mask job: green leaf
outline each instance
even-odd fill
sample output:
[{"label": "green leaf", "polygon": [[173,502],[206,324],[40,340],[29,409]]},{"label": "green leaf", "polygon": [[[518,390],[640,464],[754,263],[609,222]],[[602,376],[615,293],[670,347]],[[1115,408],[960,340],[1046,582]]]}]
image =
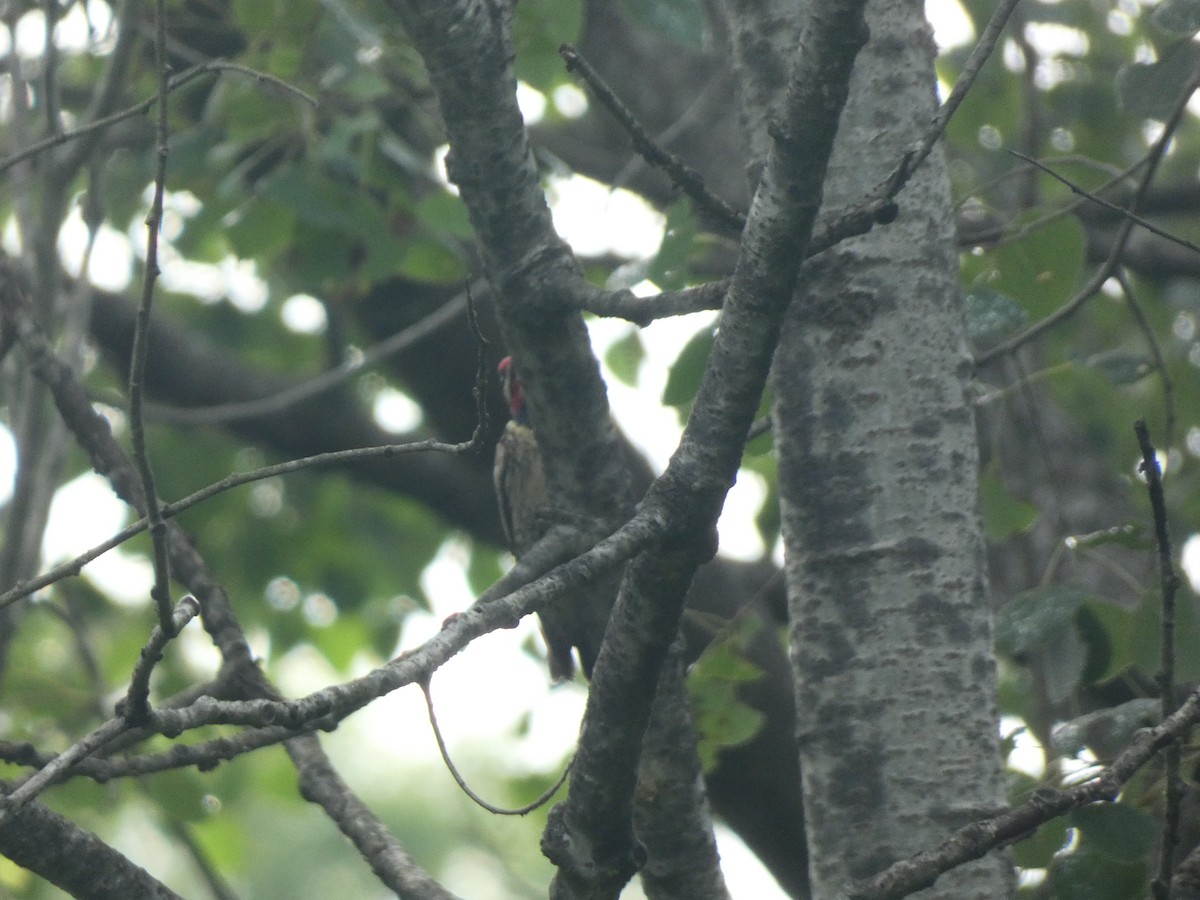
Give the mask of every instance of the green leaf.
[{"label": "green leaf", "polygon": [[1132,64],[1121,67],[1116,76],[1118,100],[1127,112],[1147,118],[1165,120],[1173,114],[1189,85],[1200,59],[1200,47],[1188,40],[1179,42],[1165,52],[1158,62],[1146,65]]},{"label": "green leaf", "polygon": [[463,239],[469,239],[474,235],[465,206],[459,197],[447,191],[436,191],[421,199],[413,208],[413,212],[422,225],[436,232]]},{"label": "green leaf", "polygon": [[986,343],[997,340],[1012,333],[1029,319],[1027,314],[1012,297],[984,286],[978,286],[965,293],[963,298],[964,320],[969,339],[976,343]]},{"label": "green leaf", "polygon": [[996,618],[995,644],[998,650],[1008,656],[1018,659],[1034,650],[1045,647],[1074,629],[1075,616],[1083,604],[1090,598],[1091,594],[1082,586],[1066,584],[1040,587],[1019,594],[1001,608]]},{"label": "green leaf", "polygon": [[738,746],[753,738],[762,727],[766,715],[739,699],[737,686],[758,680],[764,672],[746,657],[746,650],[764,623],[754,617],[745,617],[737,621],[709,645],[689,670],[687,680],[690,706],[698,738],[698,748],[703,768],[708,772],[714,768],[723,749]]},{"label": "green leaf", "polygon": [[1092,599],[1087,602],[1086,609],[1087,615],[1104,633],[1108,646],[1106,665],[1098,671],[1090,673],[1089,681],[1101,683],[1111,680],[1135,664],[1136,660],[1131,643],[1134,627],[1134,613],[1116,604],[1098,599]]},{"label": "green leaf", "polygon": [[1094,851],[1117,860],[1133,862],[1143,858],[1156,844],[1158,836],[1158,826],[1154,818],[1145,812],[1125,803],[1110,802],[1092,804],[1072,811],[1066,818],[1068,823],[1080,829],[1083,837],[1082,846],[1085,851]]},{"label": "green leaf", "polygon": [[414,239],[405,243],[398,259],[386,247],[381,254],[369,256],[369,262],[378,263],[369,267],[364,266],[363,276],[370,280],[379,280],[395,271],[417,280],[433,283],[445,283],[462,279],[466,274],[466,267],[460,257],[439,241],[427,239]]},{"label": "green leaf", "polygon": [[295,216],[288,208],[265,199],[252,199],[247,204],[225,218],[224,233],[235,255],[244,259],[259,258],[260,262],[274,257],[291,245],[295,223]]},{"label": "green leaf", "polygon": [[340,615],[333,623],[328,626],[310,629],[309,638],[338,671],[347,671],[351,663],[360,652],[373,646],[372,636],[363,620],[357,616]]},{"label": "green leaf", "polygon": [[1146,896],[1146,869],[1144,863],[1119,861],[1100,853],[1078,851],[1055,859],[1050,869],[1049,883],[1051,896],[1059,900],[1128,900]]},{"label": "green leaf", "polygon": [[277,10],[277,5],[269,0],[233,0],[233,11],[235,19],[248,32],[266,32],[274,22]]},{"label": "green leaf", "polygon": [[700,250],[699,226],[690,203],[680,202],[675,204],[668,210],[663,237],[657,252],[649,264],[645,276],[663,290],[678,290],[686,286],[690,279],[690,266]]},{"label": "green leaf", "polygon": [[713,343],[714,334],[712,327],[706,327],[695,334],[687,343],[672,366],[663,393],[662,401],[665,405],[677,407],[683,419],[690,408],[708,359]]},{"label": "green leaf", "polygon": [[1052,222],[1036,227],[1018,240],[1001,245],[992,256],[993,269],[985,273],[985,277],[971,286],[972,293],[988,289],[1014,298],[1029,315],[1039,319],[1055,310],[1069,297],[1082,269],[1085,258],[1086,237],[1080,221],[1071,216],[1064,216]]},{"label": "green leaf", "polygon": [[477,595],[481,594],[490,586],[501,577],[504,571],[501,562],[501,556],[491,549],[485,546],[475,546],[472,551],[469,558],[466,574],[471,591]]},{"label": "green leaf", "polygon": [[1147,355],[1120,351],[1111,351],[1088,358],[1084,364],[1101,372],[1115,385],[1126,385],[1135,383],[1154,371],[1153,363]]},{"label": "green leaf", "polygon": [[1029,837],[1014,844],[1012,848],[1012,863],[1023,868],[1043,868],[1049,865],[1056,854],[1067,844],[1068,838],[1067,828],[1062,818],[1056,818],[1042,825]]},{"label": "green leaf", "polygon": [[557,51],[561,43],[575,43],[582,28],[583,12],[581,0],[523,0],[517,4],[513,22],[512,39],[516,54],[515,67],[517,78],[538,89],[545,91],[569,79],[564,64]]},{"label": "green leaf", "polygon": [[1166,32],[1187,38],[1200,30],[1200,0],[1167,0],[1153,10],[1151,20],[1155,26]]},{"label": "green leaf", "polygon": [[1052,735],[1052,746],[1055,752],[1063,756],[1074,756],[1086,748],[1090,748],[1101,761],[1112,759],[1120,750],[1124,749],[1139,729],[1153,725],[1160,719],[1160,701],[1149,698],[1137,698],[1115,706],[1095,711],[1076,718],[1055,728]]},{"label": "green leaf", "polygon": [[645,356],[645,350],[638,330],[633,329],[624,337],[614,342],[609,348],[605,356],[605,363],[622,382],[636,388],[639,368],[641,363]]},{"label": "green leaf", "polygon": [[1025,531],[1032,526],[1039,516],[1039,510],[1031,504],[1013,497],[1009,494],[1000,477],[996,466],[989,466],[980,476],[980,500],[985,530],[989,540],[998,543],[1014,535]]}]

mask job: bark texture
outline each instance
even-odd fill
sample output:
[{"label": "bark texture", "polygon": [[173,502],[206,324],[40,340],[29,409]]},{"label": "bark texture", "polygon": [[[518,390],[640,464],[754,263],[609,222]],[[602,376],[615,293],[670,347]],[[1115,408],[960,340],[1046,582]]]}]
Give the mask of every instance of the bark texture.
[{"label": "bark texture", "polygon": [[[963,392],[969,372],[959,305],[953,219],[943,158],[935,152],[902,194],[898,221],[817,257],[805,266],[797,299],[789,315],[773,372],[774,414],[785,537],[800,749],[813,897],[838,897],[849,881],[871,875],[892,862],[943,840],[952,829],[1000,807],[1003,797],[984,548],[976,501],[978,460],[974,424]],[[872,39],[858,61],[825,192],[827,210],[853,201],[879,182],[921,133],[934,109],[933,44],[919,2],[872,0],[867,12]],[[995,855],[944,877],[921,897],[1003,897],[1011,890],[1010,865]]]}]

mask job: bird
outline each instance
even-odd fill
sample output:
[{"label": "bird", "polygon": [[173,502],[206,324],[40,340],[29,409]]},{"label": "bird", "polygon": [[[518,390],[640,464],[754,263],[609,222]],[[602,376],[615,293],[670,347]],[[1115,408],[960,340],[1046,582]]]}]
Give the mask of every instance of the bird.
[{"label": "bird", "polygon": [[[493,475],[502,524],[509,550],[518,560],[546,533],[549,499],[543,462],[519,375],[511,357],[504,357],[498,367],[511,417],[497,443]],[[542,633],[547,646],[550,675],[555,683],[572,679],[575,671],[573,648],[578,648],[584,676],[590,678],[609,612],[616,594],[615,585],[602,582],[584,589],[582,593],[538,614]]]}]

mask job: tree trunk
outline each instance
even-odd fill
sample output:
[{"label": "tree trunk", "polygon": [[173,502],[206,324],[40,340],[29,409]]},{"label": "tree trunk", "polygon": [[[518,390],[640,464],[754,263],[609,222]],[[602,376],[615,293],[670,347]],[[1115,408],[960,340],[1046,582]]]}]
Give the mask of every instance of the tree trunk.
[{"label": "tree trunk", "polygon": [[[806,265],[774,365],[774,419],[787,563],[793,661],[813,897],[837,897],[849,881],[872,875],[899,858],[938,844],[955,828],[998,808],[1003,798],[983,537],[977,509],[978,456],[972,414],[963,392],[970,371],[961,322],[952,212],[944,159],[935,152],[901,195],[899,220],[823,254]],[[855,201],[886,176],[925,127],[934,109],[933,42],[917,1],[879,0],[868,8],[872,40],[859,57],[826,186],[825,209]],[[1012,891],[1008,860],[994,855],[946,876],[922,897],[1003,897]]]}]

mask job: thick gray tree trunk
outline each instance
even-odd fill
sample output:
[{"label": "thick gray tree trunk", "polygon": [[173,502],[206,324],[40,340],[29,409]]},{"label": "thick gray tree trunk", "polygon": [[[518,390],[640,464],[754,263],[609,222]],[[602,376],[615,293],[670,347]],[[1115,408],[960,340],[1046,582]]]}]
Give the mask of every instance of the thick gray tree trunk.
[{"label": "thick gray tree trunk", "polygon": [[[772,382],[791,614],[790,644],[795,677],[813,897],[836,898],[849,881],[874,874],[893,861],[942,842],[952,829],[998,808],[1003,796],[983,540],[977,509],[977,449],[972,414],[963,391],[970,372],[959,307],[952,211],[944,159],[935,151],[901,195],[899,220],[822,255],[807,266],[777,354]],[[883,178],[926,126],[935,107],[932,40],[919,1],[875,0],[868,9],[872,41],[859,56],[827,183],[825,209],[855,201]],[[1012,876],[1008,860],[996,854],[942,878],[921,897],[996,898],[1010,895]]]}]

